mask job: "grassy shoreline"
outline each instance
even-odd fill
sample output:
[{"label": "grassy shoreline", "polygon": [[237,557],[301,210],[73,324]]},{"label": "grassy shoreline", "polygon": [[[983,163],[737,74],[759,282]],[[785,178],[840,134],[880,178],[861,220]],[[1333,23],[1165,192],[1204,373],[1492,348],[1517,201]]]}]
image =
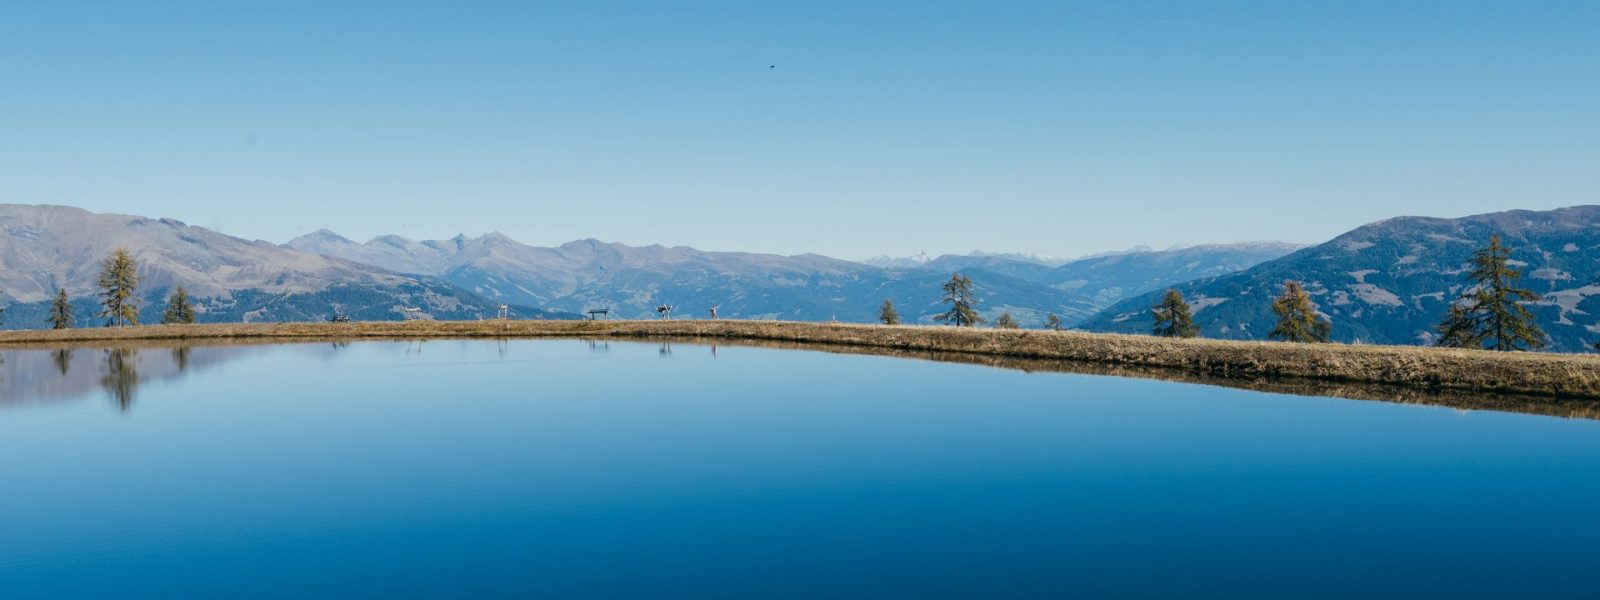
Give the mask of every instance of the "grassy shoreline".
[{"label": "grassy shoreline", "polygon": [[1213,377],[1300,379],[1559,398],[1600,399],[1600,356],[1535,353],[1508,353],[1401,346],[1301,344],[1194,339],[1188,340],[1094,333],[762,321],[432,321],[335,323],[213,324],[0,332],[0,348],[153,340],[230,340],[402,338],[542,337],[692,338],[766,341],[1068,361],[1157,368]]}]

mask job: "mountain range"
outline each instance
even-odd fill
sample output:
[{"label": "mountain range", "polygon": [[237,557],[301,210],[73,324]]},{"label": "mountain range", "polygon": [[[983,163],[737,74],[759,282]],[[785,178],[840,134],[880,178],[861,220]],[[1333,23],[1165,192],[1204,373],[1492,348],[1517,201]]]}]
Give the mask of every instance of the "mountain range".
[{"label": "mountain range", "polygon": [[[434,279],[402,274],[338,258],[297,251],[264,241],[248,241],[174,220],[96,213],[65,206],[0,205],[0,297],[7,301],[6,327],[42,328],[49,299],[63,287],[73,299],[80,326],[95,323],[95,281],[103,258],[115,248],[127,248],[139,263],[142,323],[158,320],[168,292],[182,284],[194,298],[201,321],[299,321],[323,319],[340,313],[360,320],[403,319],[403,307],[420,308],[426,314],[439,319],[469,319],[495,315],[497,304]],[[523,308],[525,316],[548,316],[542,309]]]},{"label": "mountain range", "polygon": [[[1317,245],[1232,273],[1177,284],[1195,310],[1195,321],[1205,337],[1260,339],[1276,322],[1269,303],[1286,279],[1302,282],[1324,316],[1331,322],[1335,341],[1395,344],[1427,344],[1435,341],[1434,327],[1469,283],[1463,279],[1474,251],[1486,246],[1491,235],[1498,234],[1512,250],[1512,262],[1523,274],[1520,284],[1544,297],[1528,306],[1550,338],[1549,350],[1584,351],[1600,338],[1600,206],[1582,206],[1545,211],[1518,210],[1456,218],[1399,217],[1369,224]],[[1160,290],[1123,300],[1080,326],[1091,331],[1141,333],[1150,331],[1149,307],[1159,301]]]},{"label": "mountain range", "polygon": [[881,267],[809,254],[793,256],[730,252],[707,252],[684,247],[632,246],[587,239],[552,247],[527,246],[499,233],[420,242],[386,234],[361,244],[325,230],[298,237],[284,245],[291,249],[380,266],[390,270],[433,277],[492,299],[576,313],[602,307],[629,318],[652,317],[658,305],[667,304],[701,315],[717,304],[720,317],[872,322],[881,300],[892,299],[909,322],[928,322],[942,309],[940,287],[954,271],[974,278],[982,312],[991,317],[1007,310],[1024,323],[1041,323],[1053,312],[1070,324],[1087,318],[1120,298],[1198,276],[1229,272],[1290,252],[1298,246],[1269,242],[1107,256],[1054,266],[1033,256],[989,254],[947,255],[904,266]]},{"label": "mountain range", "polygon": [[657,305],[672,305],[678,318],[704,318],[713,305],[724,318],[873,322],[883,299],[892,299],[907,323],[930,323],[942,309],[940,286],[956,271],[974,279],[980,312],[990,320],[1007,310],[1025,327],[1040,327],[1050,312],[1081,330],[1144,333],[1150,330],[1149,308],[1168,287],[1185,293],[1205,337],[1261,339],[1275,320],[1269,301],[1289,279],[1303,282],[1340,342],[1430,344],[1435,324],[1465,287],[1466,262],[1494,233],[1504,237],[1525,285],[1543,296],[1530,306],[1558,351],[1579,351],[1600,339],[1600,206],[1495,213],[1458,218],[1399,217],[1369,224],[1314,246],[1258,242],[1116,252],[1053,264],[1037,256],[975,253],[892,261],[879,266],[809,254],[790,256],[658,246],[632,246],[586,239],[551,247],[527,245],[498,233],[421,242],[390,234],[359,243],[324,229],[281,244],[241,239],[169,219],[95,213],[63,206],[0,205],[0,299],[7,328],[41,328],[50,295],[63,286],[74,299],[81,325],[93,324],[95,279],[101,260],[114,248],[128,248],[140,263],[144,322],[155,320],[170,289],[183,284],[197,300],[202,321],[303,321],[346,315],[358,319],[400,319],[410,306],[435,319],[490,319],[506,303],[516,318],[577,318],[590,309],[609,308],[613,317],[654,318]]}]

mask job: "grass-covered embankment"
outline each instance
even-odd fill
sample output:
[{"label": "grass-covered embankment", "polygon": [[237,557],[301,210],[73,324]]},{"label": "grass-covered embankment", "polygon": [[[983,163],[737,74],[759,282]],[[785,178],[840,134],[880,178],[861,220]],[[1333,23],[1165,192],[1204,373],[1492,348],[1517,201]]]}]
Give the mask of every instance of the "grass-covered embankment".
[{"label": "grass-covered embankment", "polygon": [[1400,346],[1308,344],[1165,338],[1092,333],[760,321],[679,321],[498,321],[452,322],[437,321],[334,323],[229,324],[0,332],[0,346],[151,340],[467,337],[583,337],[692,338],[777,341],[911,351],[924,351],[1153,367],[1221,377],[1288,378],[1556,397],[1600,399],[1600,357],[1538,353],[1507,353]]}]

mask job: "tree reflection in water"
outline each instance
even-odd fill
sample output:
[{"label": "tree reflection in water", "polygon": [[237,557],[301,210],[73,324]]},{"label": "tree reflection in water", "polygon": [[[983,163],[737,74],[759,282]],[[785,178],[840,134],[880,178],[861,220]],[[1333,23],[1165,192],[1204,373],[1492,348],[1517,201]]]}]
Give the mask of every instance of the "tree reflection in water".
[{"label": "tree reflection in water", "polygon": [[[962,363],[1029,372],[1044,372],[1141,378],[1246,389],[1272,393],[1440,406],[1466,410],[1486,410],[1600,420],[1600,400],[1500,393],[1489,394],[1438,388],[1407,387],[1307,379],[1262,377],[1252,378],[1224,377],[1186,370],[962,353],[937,352],[774,341],[730,340],[714,338],[637,338],[628,342],[655,346],[661,359],[672,358],[674,346],[704,346],[716,357],[729,346],[885,356],[907,359]],[[135,348],[93,350],[84,348],[0,349],[0,409],[33,400],[81,397],[101,387],[121,410],[130,410],[141,377],[163,379],[190,368],[202,369],[242,355],[246,350],[284,348],[283,339],[273,343],[217,343],[198,346],[152,343],[145,347],[156,356],[146,356],[142,374],[137,363],[140,356]],[[581,341],[595,354],[609,351],[609,339],[585,338]],[[95,360],[102,356],[94,352],[105,352],[103,368],[79,366],[72,374],[72,361]],[[307,339],[302,341],[331,345],[335,352],[350,346],[350,340]],[[408,353],[419,353],[422,344],[414,341],[405,342]],[[166,363],[159,350],[169,350],[173,364]],[[58,370],[59,374],[44,379],[36,375]],[[509,350],[505,341],[496,339],[497,349]],[[86,359],[78,351],[90,353]]]},{"label": "tree reflection in water", "polygon": [[138,387],[139,380],[136,366],[137,350],[129,348],[107,350],[105,375],[101,379],[102,386],[121,410],[125,412],[130,409]]},{"label": "tree reflection in water", "polygon": [[178,373],[182,373],[187,370],[190,348],[188,347],[178,347],[172,349],[171,354],[176,366]]},{"label": "tree reflection in water", "polygon": [[53,360],[61,376],[66,377],[70,370],[70,365],[73,354],[72,350],[64,348],[58,350],[53,353]]}]

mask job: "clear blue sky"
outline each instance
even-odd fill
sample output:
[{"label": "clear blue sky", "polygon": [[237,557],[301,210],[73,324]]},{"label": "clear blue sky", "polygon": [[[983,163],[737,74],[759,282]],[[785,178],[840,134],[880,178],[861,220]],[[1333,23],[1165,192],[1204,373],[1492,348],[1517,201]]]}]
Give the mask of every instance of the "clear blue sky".
[{"label": "clear blue sky", "polygon": [[236,235],[278,241],[325,226],[360,240],[385,232],[425,239],[498,230],[531,244],[553,244],[576,238],[849,257],[981,249],[1074,255],[1129,246],[1262,239],[1316,242],[1363,223],[1400,214],[1454,215],[1600,202],[1600,2],[914,2],[536,3],[0,2],[0,202],[72,204],[95,210],[173,217]]}]

